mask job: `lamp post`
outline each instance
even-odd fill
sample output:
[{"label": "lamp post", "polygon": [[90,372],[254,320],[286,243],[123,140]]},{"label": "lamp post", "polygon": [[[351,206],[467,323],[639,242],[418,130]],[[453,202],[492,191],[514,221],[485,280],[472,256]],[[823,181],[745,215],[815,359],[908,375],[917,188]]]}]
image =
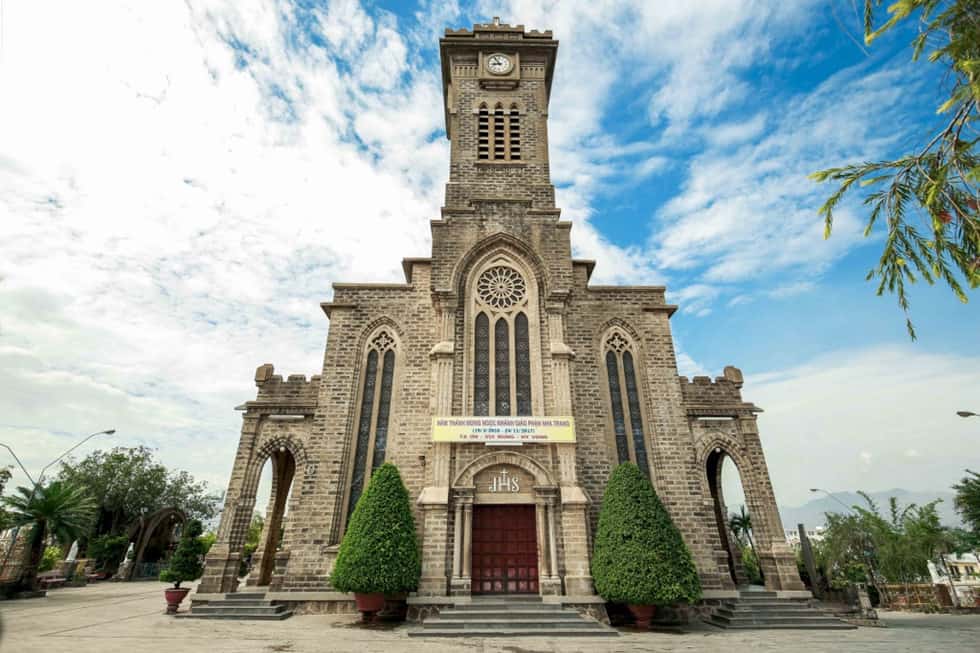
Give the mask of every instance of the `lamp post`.
[{"label": "lamp post", "polygon": [[[863,555],[871,583],[877,589],[877,576],[870,552],[873,548],[867,534],[862,531],[861,535],[863,551]],[[810,488],[810,492],[814,493],[821,492],[825,494],[840,505],[846,510],[848,515],[853,515],[852,508],[848,507],[831,492],[820,488]]]},{"label": "lamp post", "polygon": [[819,488],[810,488],[810,492],[813,493],[821,492],[825,494],[830,498],[835,501],[840,505],[846,509],[849,515],[852,509],[846,505],[841,501],[832,493],[826,490]]},{"label": "lamp post", "polygon": [[[90,434],[43,467],[37,479],[33,479],[21,462],[10,446],[4,443],[0,443],[0,445],[8,450],[32,485],[32,489],[27,504],[30,505],[35,497],[38,490],[43,482],[45,472],[53,465],[61,460],[80,446],[92,438],[99,435],[111,435],[115,433],[115,429],[109,429]],[[5,569],[15,546],[19,534],[20,526],[14,528],[9,546],[0,569],[1,570]]]}]

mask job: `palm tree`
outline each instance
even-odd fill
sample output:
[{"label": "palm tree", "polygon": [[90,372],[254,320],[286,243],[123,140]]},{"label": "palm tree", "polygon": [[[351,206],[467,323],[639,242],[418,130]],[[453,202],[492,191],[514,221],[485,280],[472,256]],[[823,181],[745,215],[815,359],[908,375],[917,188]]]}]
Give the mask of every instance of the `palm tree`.
[{"label": "palm tree", "polygon": [[37,583],[37,569],[43,555],[45,542],[50,535],[64,545],[87,534],[98,505],[85,488],[62,481],[54,481],[45,486],[38,486],[34,489],[18,487],[15,495],[1,498],[8,508],[11,526],[32,526],[28,563],[22,571],[19,586],[24,589],[34,590]]},{"label": "palm tree", "polygon": [[[758,562],[759,559],[752,535],[752,524],[750,515],[747,513],[744,505],[741,505],[739,514],[731,514],[729,521],[729,528],[740,541],[744,535],[756,559]],[[761,573],[761,561],[760,564],[760,575]]]}]

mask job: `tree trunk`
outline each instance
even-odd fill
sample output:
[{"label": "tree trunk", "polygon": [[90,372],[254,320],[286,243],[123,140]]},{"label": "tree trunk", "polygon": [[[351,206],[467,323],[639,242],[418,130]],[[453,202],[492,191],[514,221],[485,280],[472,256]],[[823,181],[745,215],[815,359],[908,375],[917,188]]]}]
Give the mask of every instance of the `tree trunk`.
[{"label": "tree trunk", "polygon": [[46,526],[45,520],[39,520],[34,526],[32,531],[30,549],[27,566],[21,572],[20,586],[22,591],[36,591],[38,584],[38,568],[43,557]]}]

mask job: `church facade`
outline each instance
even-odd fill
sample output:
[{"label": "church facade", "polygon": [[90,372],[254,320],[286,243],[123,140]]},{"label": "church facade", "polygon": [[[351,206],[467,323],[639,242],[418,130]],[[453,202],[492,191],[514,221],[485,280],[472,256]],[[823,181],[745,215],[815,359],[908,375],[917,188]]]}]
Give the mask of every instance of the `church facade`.
[{"label": "church facade", "polygon": [[[439,602],[481,593],[530,593],[585,600],[594,595],[589,556],[605,484],[616,465],[630,460],[647,474],[691,549],[707,597],[728,595],[745,580],[731,533],[721,487],[722,462],[729,457],[739,469],[766,586],[779,591],[803,591],[793,554],[785,543],[756,422],[759,409],[741,398],[742,373],[731,366],[717,379],[679,377],[669,322],[677,307],[666,303],[662,286],[596,286],[589,281],[595,262],[572,258],[569,223],[561,219],[549,173],[548,122],[550,93],[558,46],[551,34],[495,22],[447,32],[440,42],[446,130],[451,143],[450,172],[441,217],[431,221],[432,256],[403,259],[404,284],[334,283],[333,300],[321,305],[330,322],[321,375],[280,377],[268,363],[256,369],[257,397],[243,404],[243,428],[216,540],[207,558],[199,595],[237,592],[239,566],[263,465],[273,466],[273,486],[262,537],[246,583],[307,602],[348,600],[332,590],[328,579],[351,512],[373,471],[385,460],[397,465],[413,499],[423,561],[419,598]],[[566,437],[517,443],[434,439],[434,418],[471,418],[473,424],[564,424]]]}]

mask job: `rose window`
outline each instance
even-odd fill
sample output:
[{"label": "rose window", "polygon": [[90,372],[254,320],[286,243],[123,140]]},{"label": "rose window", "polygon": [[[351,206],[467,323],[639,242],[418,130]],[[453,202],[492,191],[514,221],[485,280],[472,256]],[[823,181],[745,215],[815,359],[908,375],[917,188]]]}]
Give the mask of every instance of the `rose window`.
[{"label": "rose window", "polygon": [[519,303],[524,299],[526,292],[526,284],[522,276],[512,268],[504,266],[495,266],[483,272],[477,283],[477,293],[480,300],[485,304],[497,309],[507,309]]}]

